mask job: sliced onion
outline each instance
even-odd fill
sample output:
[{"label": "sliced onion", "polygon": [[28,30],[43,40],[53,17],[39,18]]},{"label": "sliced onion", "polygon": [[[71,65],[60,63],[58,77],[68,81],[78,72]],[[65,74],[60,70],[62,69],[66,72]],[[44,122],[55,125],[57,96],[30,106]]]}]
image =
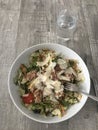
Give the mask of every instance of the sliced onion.
[{"label": "sliced onion", "polygon": [[67,67],[67,62],[66,61],[62,59],[58,59],[57,63],[58,63],[61,69],[66,69]]},{"label": "sliced onion", "polygon": [[66,69],[65,73],[70,74],[72,74],[77,77],[77,74],[72,67],[68,67],[70,68]]}]

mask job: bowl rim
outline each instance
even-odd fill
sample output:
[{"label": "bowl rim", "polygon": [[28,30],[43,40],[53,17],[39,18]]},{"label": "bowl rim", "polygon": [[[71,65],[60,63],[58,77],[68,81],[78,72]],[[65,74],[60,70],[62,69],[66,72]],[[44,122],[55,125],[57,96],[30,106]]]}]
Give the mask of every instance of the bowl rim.
[{"label": "bowl rim", "polygon": [[[74,116],[82,109],[87,101],[88,97],[86,97],[84,104],[82,106],[78,111],[78,112],[73,112],[75,113],[71,116],[65,119],[63,119],[56,121],[57,120],[53,121],[49,121],[51,122],[36,119],[30,116],[20,109],[19,107],[14,100],[14,99],[11,93],[10,84],[10,77],[12,70],[13,67],[15,63],[21,55],[22,55],[26,52],[34,47],[38,47],[42,45],[49,45],[50,43],[43,43],[41,44],[34,45],[30,47],[29,47],[24,50],[16,57],[11,66],[8,74],[8,91],[11,99],[13,103],[20,112],[27,117],[32,120],[40,123],[49,123],[47,124],[59,123],[65,121],[66,121]],[[67,49],[68,49],[77,55],[81,58],[86,67],[89,78],[89,87],[88,94],[90,92],[91,86],[90,75],[87,67],[85,63],[82,58],[77,54],[79,53],[77,53],[68,47],[67,47],[64,45],[63,45],[56,43],[51,43],[52,44],[59,47],[63,47],[62,46],[66,48]]]}]

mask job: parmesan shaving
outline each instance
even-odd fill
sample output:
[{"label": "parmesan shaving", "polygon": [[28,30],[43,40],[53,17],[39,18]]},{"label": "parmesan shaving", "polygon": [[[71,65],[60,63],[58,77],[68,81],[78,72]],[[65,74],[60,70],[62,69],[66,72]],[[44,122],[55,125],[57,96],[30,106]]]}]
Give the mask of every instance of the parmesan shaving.
[{"label": "parmesan shaving", "polygon": [[45,87],[43,91],[43,95],[44,97],[47,96],[51,95],[53,93],[51,89],[46,87]]},{"label": "parmesan shaving", "polygon": [[62,59],[58,59],[57,63],[58,63],[61,69],[66,69],[67,67],[67,62],[66,61]]}]

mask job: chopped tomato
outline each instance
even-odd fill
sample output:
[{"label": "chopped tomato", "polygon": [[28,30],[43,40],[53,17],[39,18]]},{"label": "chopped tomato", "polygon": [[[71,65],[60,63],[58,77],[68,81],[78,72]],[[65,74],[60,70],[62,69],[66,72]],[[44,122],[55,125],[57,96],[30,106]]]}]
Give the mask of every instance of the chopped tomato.
[{"label": "chopped tomato", "polygon": [[33,102],[34,102],[34,97],[32,93],[29,93],[24,95],[23,94],[22,99],[25,104],[29,104]]}]

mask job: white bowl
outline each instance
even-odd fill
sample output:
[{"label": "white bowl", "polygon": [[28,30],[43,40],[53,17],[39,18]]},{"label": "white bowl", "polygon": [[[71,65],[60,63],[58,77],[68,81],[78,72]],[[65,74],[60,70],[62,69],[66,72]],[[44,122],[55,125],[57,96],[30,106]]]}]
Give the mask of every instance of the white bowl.
[{"label": "white bowl", "polygon": [[43,44],[39,44],[31,47],[22,52],[15,60],[12,65],[8,76],[8,87],[10,96],[13,102],[19,111],[23,113],[24,115],[33,120],[44,123],[55,123],[60,122],[66,120],[70,118],[80,111],[80,110],[84,105],[87,99],[87,98],[84,94],[82,97],[81,101],[78,103],[70,107],[67,111],[66,115],[65,115],[62,117],[45,117],[41,115],[35,114],[31,111],[30,111],[21,104],[20,98],[18,90],[18,86],[15,85],[13,81],[13,77],[14,78],[19,67],[21,63],[28,63],[28,59],[31,53],[39,49],[41,49],[46,48],[54,50],[58,53],[60,53],[62,54],[67,58],[77,59],[79,62],[79,66],[81,67],[85,77],[85,81],[81,84],[82,88],[86,91],[85,92],[89,93],[90,89],[90,78],[88,70],[85,64],[78,54],[76,53],[72,50],[62,45],[57,44],[53,43],[54,44],[45,43]]}]

